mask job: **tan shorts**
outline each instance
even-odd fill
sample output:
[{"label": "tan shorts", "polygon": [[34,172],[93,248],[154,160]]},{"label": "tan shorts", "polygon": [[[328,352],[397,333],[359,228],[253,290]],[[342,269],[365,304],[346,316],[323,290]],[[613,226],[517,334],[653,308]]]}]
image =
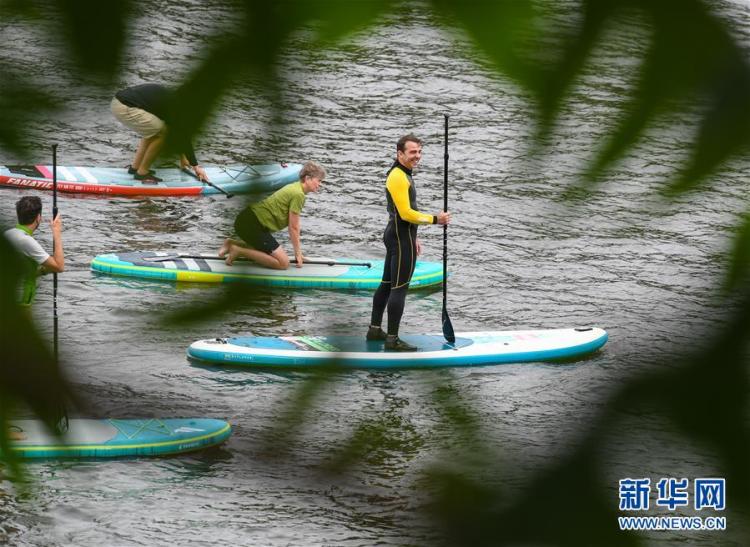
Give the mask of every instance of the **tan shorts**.
[{"label": "tan shorts", "polygon": [[165,122],[156,116],[140,108],[126,106],[116,98],[113,98],[111,105],[111,110],[116,119],[124,125],[138,133],[142,138],[150,138],[165,133],[166,127]]}]

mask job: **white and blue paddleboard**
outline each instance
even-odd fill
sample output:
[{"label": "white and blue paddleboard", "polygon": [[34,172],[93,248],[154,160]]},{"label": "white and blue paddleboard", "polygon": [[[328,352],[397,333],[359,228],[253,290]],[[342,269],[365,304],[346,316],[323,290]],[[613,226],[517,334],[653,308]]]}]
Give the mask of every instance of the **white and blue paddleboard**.
[{"label": "white and blue paddleboard", "polygon": [[385,352],[382,341],[367,341],[364,336],[321,336],[253,337],[218,338],[196,341],[186,350],[189,358],[213,364],[253,367],[293,367],[338,366],[364,368],[408,368],[453,367],[562,360],[576,358],[598,350],[607,342],[608,334],[600,328],[571,328],[551,330],[501,331],[456,333],[456,344],[448,344],[442,334],[402,335],[401,339],[418,347],[416,352]]},{"label": "white and blue paddleboard", "polygon": [[[224,260],[215,256],[189,255],[165,252],[123,252],[98,255],[92,261],[91,268],[95,271],[107,274],[157,280],[210,283],[241,282],[270,287],[338,289],[375,289],[379,286],[383,271],[384,260],[311,258],[299,269],[294,262],[285,270],[276,270],[262,267],[252,262],[238,259],[229,267]],[[443,268],[441,263],[418,261],[409,287],[415,289],[437,285],[443,281]]]},{"label": "white and blue paddleboard", "polygon": [[215,419],[71,419],[66,433],[61,438],[51,434],[41,420],[10,420],[11,434],[22,439],[10,441],[13,453],[20,458],[103,458],[126,457],[166,456],[199,450],[222,443],[231,435],[231,425],[226,421]]},{"label": "white and blue paddleboard", "polygon": [[[69,193],[82,193],[115,196],[190,196],[221,193],[221,189],[228,194],[271,192],[299,179],[300,164],[275,163],[276,164],[234,166],[205,166],[205,172],[213,186],[204,183],[197,179],[193,173],[177,168],[155,168],[155,175],[164,181],[157,183],[145,183],[134,179],[126,168],[103,167],[57,166],[57,191]],[[53,190],[53,167],[44,165],[27,165],[23,166],[0,166],[0,186]]]}]

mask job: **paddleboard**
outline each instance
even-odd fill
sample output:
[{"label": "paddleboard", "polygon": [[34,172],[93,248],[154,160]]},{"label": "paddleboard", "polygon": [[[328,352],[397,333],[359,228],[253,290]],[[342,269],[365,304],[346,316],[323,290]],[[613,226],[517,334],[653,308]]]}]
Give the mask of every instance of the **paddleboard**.
[{"label": "paddleboard", "polygon": [[40,420],[11,420],[11,431],[22,434],[26,439],[11,441],[13,453],[22,458],[98,458],[158,456],[171,455],[203,449],[223,442],[231,435],[231,426],[227,421],[212,419],[70,419],[67,433],[59,438],[51,434]]},{"label": "paddleboard", "polygon": [[[265,268],[244,260],[236,260],[232,266],[226,265],[223,259],[213,256],[189,256],[176,253],[147,251],[143,252],[125,252],[97,255],[91,263],[91,268],[95,271],[107,274],[158,280],[211,283],[242,282],[271,287],[345,289],[374,289],[379,286],[383,271],[384,260],[311,258],[311,263],[306,263],[299,269],[293,262],[287,270],[276,270]],[[417,261],[410,288],[421,288],[442,283],[443,269],[441,263]]]},{"label": "paddleboard", "polygon": [[[57,166],[57,188],[59,192],[96,194],[118,196],[185,196],[221,193],[217,189],[198,180],[192,173],[176,168],[156,168],[156,175],[164,181],[154,184],[138,182],[127,172],[127,168],[63,166]],[[219,166],[206,166],[205,171],[211,183],[232,194],[270,192],[299,179],[300,164],[277,163],[273,164],[223,167]],[[0,185],[48,190],[53,190],[53,167],[45,165],[25,166],[0,166]]]},{"label": "paddleboard", "polygon": [[368,341],[363,336],[307,336],[218,338],[196,341],[186,350],[189,358],[215,364],[254,367],[312,367],[326,365],[362,368],[409,368],[454,367],[562,360],[576,358],[598,350],[607,342],[608,334],[600,328],[571,328],[548,330],[500,331],[456,333],[456,344],[448,344],[442,334],[402,335],[401,339],[418,347],[416,352],[385,352],[382,341]]}]

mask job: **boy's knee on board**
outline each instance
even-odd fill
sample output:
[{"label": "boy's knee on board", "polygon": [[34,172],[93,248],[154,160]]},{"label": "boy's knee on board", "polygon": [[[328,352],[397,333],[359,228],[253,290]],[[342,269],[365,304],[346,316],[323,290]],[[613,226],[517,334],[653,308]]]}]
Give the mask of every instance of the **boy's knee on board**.
[{"label": "boy's knee on board", "polygon": [[290,261],[288,257],[288,256],[283,255],[281,256],[277,256],[276,258],[278,262],[278,266],[276,268],[280,270],[284,270],[288,269],[290,265]]}]

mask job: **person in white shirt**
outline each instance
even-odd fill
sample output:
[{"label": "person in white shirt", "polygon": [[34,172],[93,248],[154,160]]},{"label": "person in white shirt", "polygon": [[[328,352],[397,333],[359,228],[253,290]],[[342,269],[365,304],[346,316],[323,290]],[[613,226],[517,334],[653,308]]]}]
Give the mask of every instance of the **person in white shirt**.
[{"label": "person in white shirt", "polygon": [[18,223],[14,228],[8,229],[3,233],[6,238],[16,250],[27,258],[29,270],[25,278],[19,304],[26,306],[30,306],[34,300],[38,276],[47,273],[61,273],[64,269],[64,258],[62,240],[62,222],[60,214],[50,221],[54,242],[52,255],[48,254],[34,238],[33,234],[40,225],[42,220],[42,203],[40,198],[36,196],[25,196],[16,203],[16,208]]}]

